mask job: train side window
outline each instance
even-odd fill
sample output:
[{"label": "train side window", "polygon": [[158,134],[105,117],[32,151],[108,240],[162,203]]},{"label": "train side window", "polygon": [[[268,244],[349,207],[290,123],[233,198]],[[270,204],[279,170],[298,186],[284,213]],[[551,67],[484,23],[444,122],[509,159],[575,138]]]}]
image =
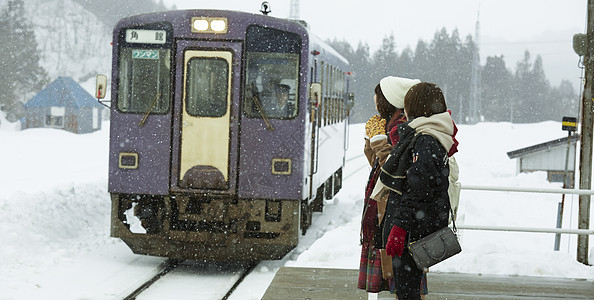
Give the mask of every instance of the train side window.
[{"label": "train side window", "polygon": [[319,98],[319,109],[318,114],[319,114],[317,127],[321,127],[324,121],[324,111],[325,93],[324,89],[326,84],[325,81],[326,80],[325,75],[325,62],[321,60],[320,69],[320,80],[322,87],[322,89]]},{"label": "train side window", "polygon": [[170,88],[170,50],[166,49],[151,49],[121,48],[120,54],[119,77],[117,108],[122,112],[135,113],[145,113],[148,111],[152,113],[165,113],[169,110]]},{"label": "train side window", "polygon": [[186,99],[186,110],[189,115],[199,117],[223,117],[227,112],[228,79],[229,69],[228,63],[225,59],[214,57],[194,57],[189,60],[187,64]]}]

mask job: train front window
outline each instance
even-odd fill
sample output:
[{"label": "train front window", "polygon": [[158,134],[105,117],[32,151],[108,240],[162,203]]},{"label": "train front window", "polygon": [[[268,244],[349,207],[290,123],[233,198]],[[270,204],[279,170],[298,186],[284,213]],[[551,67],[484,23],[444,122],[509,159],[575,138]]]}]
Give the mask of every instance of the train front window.
[{"label": "train front window", "polygon": [[229,65],[226,59],[210,57],[196,57],[189,60],[187,64],[187,68],[188,72],[186,86],[186,109],[189,115],[200,117],[221,117],[225,115],[227,110],[227,101],[228,83]]},{"label": "train front window", "polygon": [[122,48],[120,52],[118,96],[117,108],[122,112],[135,113],[165,113],[169,110],[170,88],[170,50],[166,49],[126,48]]},{"label": "train front window", "polygon": [[257,118],[287,119],[295,117],[298,113],[299,62],[301,47],[301,38],[296,34],[259,26],[250,26],[247,33],[246,58],[246,76],[244,102],[244,112],[248,117]]}]

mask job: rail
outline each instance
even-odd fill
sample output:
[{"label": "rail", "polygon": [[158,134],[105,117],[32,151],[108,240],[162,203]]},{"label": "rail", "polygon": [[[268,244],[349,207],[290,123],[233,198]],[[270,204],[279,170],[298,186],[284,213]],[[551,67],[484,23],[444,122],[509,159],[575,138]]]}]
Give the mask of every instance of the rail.
[{"label": "rail", "polygon": [[[517,232],[547,233],[562,234],[594,235],[594,229],[574,229],[552,228],[519,227],[495,226],[474,225],[458,224],[456,229],[471,230],[498,231]],[[557,188],[544,188],[522,187],[480,186],[481,185],[467,185],[461,184],[461,190],[489,191],[506,192],[546,193],[561,194],[594,195],[594,190],[569,189]],[[346,176],[345,179],[355,174],[363,168],[370,168],[366,161],[364,165],[356,169]],[[346,159],[347,162],[359,159],[365,155],[361,154]]]},{"label": "rail", "polygon": [[545,193],[564,194],[592,195],[594,195],[594,190],[567,189],[559,188],[535,188],[513,187],[501,187],[489,186],[467,185],[463,185],[460,187],[464,190],[471,190],[494,191],[517,192]]},{"label": "rail", "polygon": [[[470,225],[462,224],[457,224],[456,229],[473,230],[498,231],[519,232],[549,233],[562,234],[594,235],[594,230],[590,229],[573,229],[551,228],[518,227],[496,226]],[[557,188],[536,188],[514,187],[484,186],[474,185],[462,185],[460,189],[465,190],[490,191],[507,192],[545,193],[558,194],[594,195],[594,190],[569,189]]]}]

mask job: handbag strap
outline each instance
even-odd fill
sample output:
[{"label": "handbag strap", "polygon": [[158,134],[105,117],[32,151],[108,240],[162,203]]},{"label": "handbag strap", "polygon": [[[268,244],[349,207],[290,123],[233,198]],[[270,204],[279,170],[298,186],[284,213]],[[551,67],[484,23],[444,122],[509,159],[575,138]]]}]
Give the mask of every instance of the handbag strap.
[{"label": "handbag strap", "polygon": [[457,234],[457,229],[455,224],[454,215],[452,208],[450,208],[451,217],[452,217],[453,230],[454,234]]}]

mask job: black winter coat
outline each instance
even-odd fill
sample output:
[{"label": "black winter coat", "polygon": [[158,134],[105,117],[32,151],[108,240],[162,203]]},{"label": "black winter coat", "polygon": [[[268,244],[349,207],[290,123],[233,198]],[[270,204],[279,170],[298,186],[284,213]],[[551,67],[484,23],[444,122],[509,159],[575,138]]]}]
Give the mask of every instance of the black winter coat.
[{"label": "black winter coat", "polygon": [[391,191],[382,225],[383,247],[385,247],[388,235],[395,224],[407,231],[407,242],[415,241],[447,226],[450,209],[450,203],[447,190],[449,185],[449,169],[447,151],[433,136],[424,134],[415,135],[415,130],[405,123],[398,127],[400,140],[392,151],[390,156],[382,168],[381,180]]}]

